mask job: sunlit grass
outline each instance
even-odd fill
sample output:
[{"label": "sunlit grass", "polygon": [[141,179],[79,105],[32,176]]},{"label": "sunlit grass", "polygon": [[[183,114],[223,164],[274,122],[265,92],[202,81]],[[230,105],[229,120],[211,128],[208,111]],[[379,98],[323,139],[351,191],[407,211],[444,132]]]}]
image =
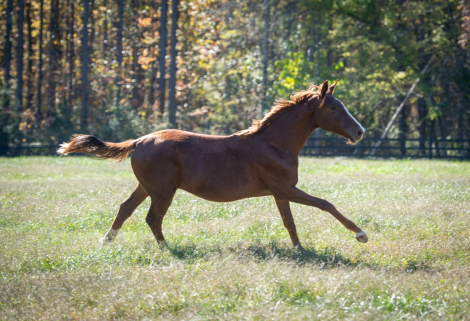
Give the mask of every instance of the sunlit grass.
[{"label": "sunlit grass", "polygon": [[367,231],[370,241],[366,244],[358,243],[350,232],[328,214],[314,208],[291,204],[299,235],[308,252],[301,254],[294,250],[271,197],[243,200],[231,203],[210,203],[179,190],[164,222],[164,233],[170,248],[158,247],[144,220],[150,201],[145,201],[123,227],[114,243],[102,247],[99,240],[110,226],[119,205],[132,191],[136,184],[129,162],[116,165],[86,157],[33,157],[29,158],[0,158],[0,319],[152,319],[156,318],[169,319],[370,319],[461,319],[470,314],[470,164],[465,162],[421,161],[408,160],[398,161],[302,158],[298,186],[308,193],[331,201],[341,212]]}]

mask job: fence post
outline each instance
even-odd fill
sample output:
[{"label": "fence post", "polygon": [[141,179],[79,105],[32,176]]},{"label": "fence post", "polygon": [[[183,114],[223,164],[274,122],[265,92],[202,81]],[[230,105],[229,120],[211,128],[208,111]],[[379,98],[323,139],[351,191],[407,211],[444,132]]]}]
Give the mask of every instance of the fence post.
[{"label": "fence post", "polygon": [[431,133],[429,140],[429,159],[432,159],[432,145],[433,141],[432,139],[432,135]]}]

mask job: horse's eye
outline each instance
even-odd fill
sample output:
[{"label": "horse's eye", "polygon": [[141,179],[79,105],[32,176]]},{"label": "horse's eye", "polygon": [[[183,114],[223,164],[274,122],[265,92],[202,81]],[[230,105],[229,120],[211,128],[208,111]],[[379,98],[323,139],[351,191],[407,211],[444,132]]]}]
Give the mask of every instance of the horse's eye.
[{"label": "horse's eye", "polygon": [[336,108],[335,104],[334,106],[333,104],[331,107],[332,110],[335,110]]}]

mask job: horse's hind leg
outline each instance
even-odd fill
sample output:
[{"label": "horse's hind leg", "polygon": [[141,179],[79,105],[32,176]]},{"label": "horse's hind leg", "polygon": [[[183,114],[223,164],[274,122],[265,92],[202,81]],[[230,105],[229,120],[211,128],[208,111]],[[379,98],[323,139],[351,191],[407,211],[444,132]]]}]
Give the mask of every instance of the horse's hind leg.
[{"label": "horse's hind leg", "polygon": [[277,207],[278,207],[280,213],[285,227],[288,231],[292,241],[294,248],[295,246],[298,250],[302,251],[304,250],[301,244],[297,234],[296,228],[293,217],[291,211],[290,206],[288,201],[283,201],[275,199]]},{"label": "horse's hind leg", "polygon": [[111,241],[115,238],[119,230],[123,224],[132,214],[137,207],[148,197],[147,193],[140,183],[139,183],[134,191],[129,198],[125,201],[121,203],[118,213],[111,227],[104,237],[102,238],[102,242]]},{"label": "horse's hind leg", "polygon": [[160,194],[156,195],[151,195],[151,205],[147,216],[146,221],[158,242],[161,243],[165,241],[162,231],[162,222],[165,215],[172,202],[174,194],[173,192],[171,195],[164,196]]}]

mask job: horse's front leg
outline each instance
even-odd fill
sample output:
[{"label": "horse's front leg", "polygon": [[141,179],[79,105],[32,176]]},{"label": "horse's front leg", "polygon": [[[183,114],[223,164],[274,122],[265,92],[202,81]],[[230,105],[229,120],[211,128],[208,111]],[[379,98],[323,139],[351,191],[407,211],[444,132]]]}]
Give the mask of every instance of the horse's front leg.
[{"label": "horse's front leg", "polygon": [[334,205],[323,199],[312,196],[306,193],[295,187],[289,187],[288,189],[284,190],[278,192],[273,194],[276,200],[289,201],[306,205],[313,206],[330,213],[348,229],[356,234],[356,238],[359,242],[366,243],[368,240],[366,233],[353,222],[341,214],[334,206]]},{"label": "horse's front leg", "polygon": [[297,234],[296,228],[293,217],[291,211],[290,206],[288,201],[284,201],[275,199],[275,201],[280,213],[285,227],[288,231],[292,241],[294,247],[301,251],[305,251],[301,244]]}]

